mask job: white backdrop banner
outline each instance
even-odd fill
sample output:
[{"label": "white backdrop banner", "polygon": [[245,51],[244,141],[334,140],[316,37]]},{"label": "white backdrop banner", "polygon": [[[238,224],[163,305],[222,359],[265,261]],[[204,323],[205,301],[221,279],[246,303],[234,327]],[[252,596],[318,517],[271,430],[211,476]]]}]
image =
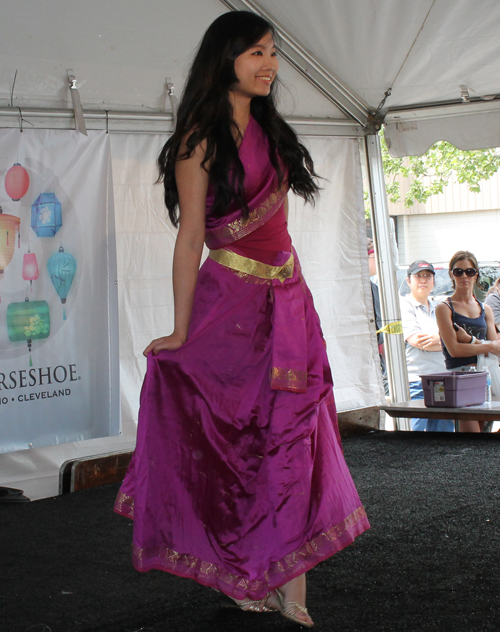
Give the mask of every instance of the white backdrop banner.
[{"label": "white backdrop banner", "polygon": [[0,321],[0,453],[119,434],[120,430],[115,236],[109,137],[103,132],[90,132],[88,138],[76,132],[29,129],[21,133],[17,130],[0,130]]}]

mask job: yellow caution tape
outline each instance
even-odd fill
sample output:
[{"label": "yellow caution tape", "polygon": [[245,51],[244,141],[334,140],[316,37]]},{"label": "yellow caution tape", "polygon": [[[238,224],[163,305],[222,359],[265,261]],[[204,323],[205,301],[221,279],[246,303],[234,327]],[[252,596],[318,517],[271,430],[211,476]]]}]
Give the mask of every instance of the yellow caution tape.
[{"label": "yellow caution tape", "polygon": [[377,331],[376,333],[399,334],[403,334],[402,321],[396,321],[386,325]]}]

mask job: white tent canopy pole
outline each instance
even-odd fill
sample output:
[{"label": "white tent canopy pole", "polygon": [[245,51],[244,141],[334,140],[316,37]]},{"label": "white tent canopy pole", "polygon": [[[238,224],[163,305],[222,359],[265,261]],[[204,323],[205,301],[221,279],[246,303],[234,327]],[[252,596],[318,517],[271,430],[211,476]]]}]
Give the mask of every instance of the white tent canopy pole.
[{"label": "white tent canopy pole", "polygon": [[[159,111],[151,112],[118,110],[120,111],[89,109],[83,111],[86,128],[90,130],[104,129],[110,133],[146,133],[163,134],[172,132],[172,113]],[[75,129],[74,111],[69,108],[0,107],[0,128],[15,128],[20,127],[20,118],[24,124],[26,129]],[[362,126],[351,120],[343,119],[291,116],[287,116],[286,120],[294,128],[297,133],[312,136],[336,136],[359,137],[365,135]]]},{"label": "white tent canopy pole", "polygon": [[[379,134],[372,134],[365,137],[369,182],[375,250],[377,262],[383,324],[388,326],[388,330],[384,336],[390,394],[393,402],[406,401],[410,399],[398,293],[395,272],[396,268],[391,245],[389,219],[380,141]],[[409,420],[403,419],[396,423],[398,430],[410,430]]]}]

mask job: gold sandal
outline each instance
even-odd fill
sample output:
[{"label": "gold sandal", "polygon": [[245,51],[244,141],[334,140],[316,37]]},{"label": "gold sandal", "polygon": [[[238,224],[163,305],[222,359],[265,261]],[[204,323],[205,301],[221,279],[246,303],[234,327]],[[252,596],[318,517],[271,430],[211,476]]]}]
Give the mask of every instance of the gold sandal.
[{"label": "gold sandal", "polygon": [[240,602],[226,595],[222,594],[220,600],[221,607],[230,608],[237,608],[247,612],[247,611],[252,612],[263,613],[276,611],[276,609],[267,606],[266,603],[271,593],[267,593],[261,600],[245,600]]},{"label": "gold sandal", "polygon": [[[307,608],[294,601],[286,601],[284,594],[280,589],[276,589],[276,593],[281,601],[281,607],[280,611],[281,615],[289,620],[305,627],[310,628],[314,626],[314,623],[310,617]],[[305,614],[311,621],[305,621],[295,615],[299,612]]]}]

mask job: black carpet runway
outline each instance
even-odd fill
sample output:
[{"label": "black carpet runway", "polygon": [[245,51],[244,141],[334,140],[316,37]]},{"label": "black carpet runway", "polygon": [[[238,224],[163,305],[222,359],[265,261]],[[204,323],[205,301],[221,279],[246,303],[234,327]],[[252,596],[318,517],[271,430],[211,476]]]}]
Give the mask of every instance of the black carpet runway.
[{"label": "black carpet runway", "polygon": [[[354,544],[308,573],[308,606],[316,625],[314,629],[335,632],[437,631],[472,632],[500,630],[500,434],[479,435],[378,432],[344,439],[344,452],[373,528]],[[118,485],[112,485],[31,503],[0,504],[0,632],[231,632],[303,630],[276,613],[259,614],[219,609],[217,593],[192,582],[156,570],[142,575],[133,569],[130,559],[132,522],[111,512]]]}]

